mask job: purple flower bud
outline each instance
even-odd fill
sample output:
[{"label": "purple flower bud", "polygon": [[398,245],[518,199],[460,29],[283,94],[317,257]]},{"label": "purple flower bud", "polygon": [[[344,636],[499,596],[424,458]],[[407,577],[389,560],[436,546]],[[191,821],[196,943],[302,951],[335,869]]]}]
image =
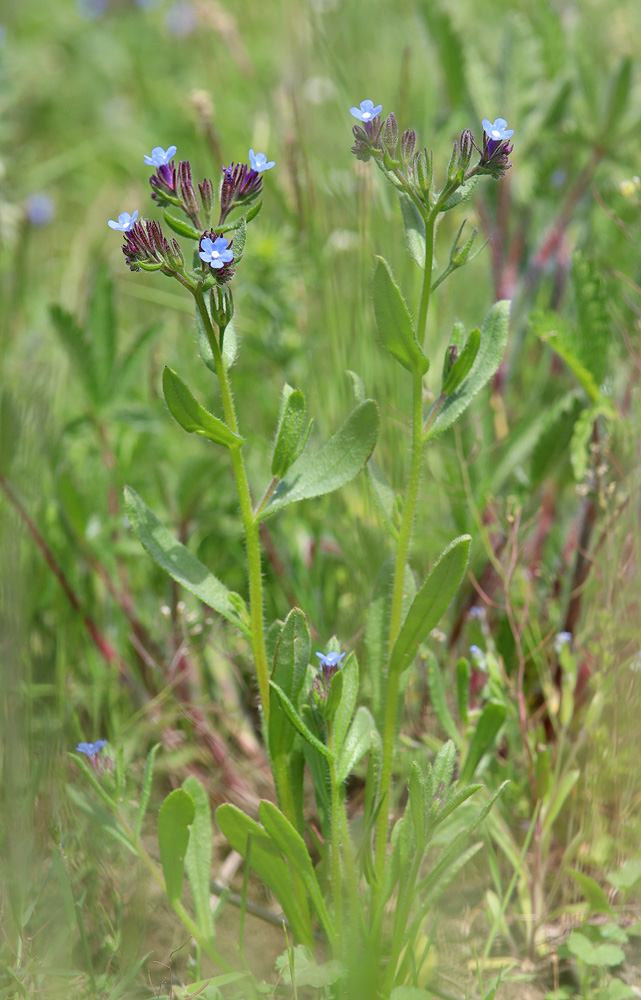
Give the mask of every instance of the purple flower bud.
[{"label": "purple flower bud", "polygon": [[412,128],[404,131],[401,137],[401,155],[404,162],[407,165],[414,152],[416,141],[416,133]]},{"label": "purple flower bud", "polygon": [[509,141],[514,133],[514,129],[508,129],[506,120],[502,118],[497,118],[494,123],[484,118],[482,123],[484,128],[483,149],[477,168],[478,172],[489,174],[496,179],[500,179],[512,165],[507,159],[514,147]]},{"label": "purple flower bud", "polygon": [[158,166],[157,173],[148,178],[153,190],[152,199],[162,206],[171,203],[177,199],[177,177],[176,170],[174,162]]},{"label": "purple flower bud", "polygon": [[194,188],[190,164],[189,161],[180,161],[178,168],[178,185],[183,204],[183,209],[197,228],[200,228],[199,211]]},{"label": "purple flower bud", "polygon": [[398,141],[398,137],[399,133],[397,120],[394,114],[390,112],[383,125],[383,141],[389,155],[393,158],[395,154]]},{"label": "purple flower bud", "polygon": [[176,239],[169,243],[157,222],[148,220],[142,220],[135,223],[132,229],[126,232],[125,242],[122,249],[128,266],[133,271],[144,269],[161,269],[168,274],[173,274],[182,269],[183,265],[182,253]]},{"label": "purple flower bud", "polygon": [[262,185],[262,178],[259,172],[241,163],[236,164],[232,162],[229,166],[222,168],[222,181],[220,195],[220,215],[219,224],[223,223],[231,211],[236,207],[253,199],[260,193]]},{"label": "purple flower bud", "polygon": [[205,178],[202,183],[198,183],[198,187],[202,208],[209,220],[214,199],[214,192],[211,180]]}]

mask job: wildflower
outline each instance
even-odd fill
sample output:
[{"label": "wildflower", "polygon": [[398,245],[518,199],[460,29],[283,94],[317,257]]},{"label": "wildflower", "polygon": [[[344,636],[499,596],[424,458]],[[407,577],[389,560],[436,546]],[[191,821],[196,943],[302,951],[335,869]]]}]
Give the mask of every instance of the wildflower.
[{"label": "wildflower", "polygon": [[332,678],[342,666],[342,662],[346,654],[345,652],[341,653],[334,652],[327,654],[316,652],[319,661],[320,669],[313,682],[310,692],[312,699],[319,707],[327,701]]},{"label": "wildflower", "polygon": [[480,670],[487,670],[486,658],[485,654],[478,645],[471,645],[469,651],[474,667]]},{"label": "wildflower", "polygon": [[87,756],[94,770],[98,774],[102,774],[105,769],[113,770],[113,761],[108,757],[102,758],[99,756],[102,749],[108,742],[102,738],[93,743],[85,742],[81,742],[76,746],[75,750]]},{"label": "wildflower", "polygon": [[490,174],[496,179],[500,179],[511,166],[507,158],[513,149],[510,140],[514,134],[514,129],[508,129],[506,120],[498,117],[493,124],[487,119],[483,119],[482,123],[484,128],[483,147],[480,160],[476,170],[480,173]]},{"label": "wildflower", "polygon": [[153,166],[157,168],[168,164],[177,151],[176,145],[172,145],[166,149],[166,150],[159,146],[153,148],[150,156],[144,154],[144,160],[145,164]]},{"label": "wildflower", "polygon": [[500,141],[509,140],[514,134],[514,129],[507,129],[507,121],[499,117],[493,123],[488,119],[483,119],[482,124],[485,132],[491,140]]},{"label": "wildflower", "polygon": [[479,605],[475,605],[470,608],[468,614],[470,619],[484,619],[486,615],[486,611],[484,607]]},{"label": "wildflower", "polygon": [[244,164],[236,164],[232,163],[227,167],[222,167],[223,176],[220,193],[220,223],[224,222],[227,217],[234,207],[250,200],[258,195],[262,186],[262,179],[259,171],[251,168]]},{"label": "wildflower", "polygon": [[138,216],[138,210],[134,211],[133,216],[126,212],[123,212],[119,214],[117,222],[113,220],[108,220],[108,226],[114,230],[125,232],[130,232],[133,228]]},{"label": "wildflower", "polygon": [[218,237],[214,240],[208,237],[201,239],[199,255],[200,259],[209,264],[212,268],[219,269],[233,260],[233,253],[224,237]]},{"label": "wildflower", "polygon": [[275,166],[275,161],[267,161],[266,154],[260,152],[255,154],[253,149],[249,149],[249,157],[251,169],[259,173],[272,168]]},{"label": "wildflower", "polygon": [[568,631],[562,631],[555,636],[554,643],[555,654],[560,655],[563,648],[570,645],[572,640],[572,633]]},{"label": "wildflower", "polygon": [[30,195],[26,202],[26,215],[29,222],[36,227],[41,227],[47,225],[53,218],[55,214],[55,205],[51,198],[45,193],[40,192]]},{"label": "wildflower", "polygon": [[175,202],[177,195],[177,175],[175,165],[171,163],[158,165],[156,173],[149,178],[149,182],[153,190],[151,198],[161,206],[170,203]]},{"label": "wildflower", "polygon": [[182,208],[197,228],[201,228],[200,221],[198,215],[198,207],[192,178],[191,167],[189,161],[180,161],[178,168],[178,184],[183,203]]},{"label": "wildflower", "polygon": [[374,118],[382,111],[382,104],[375,107],[372,100],[366,99],[360,103],[360,108],[354,107],[350,108],[350,113],[356,118],[362,122],[367,123],[371,123]]},{"label": "wildflower", "polygon": [[199,245],[199,258],[213,269],[218,283],[224,283],[230,280],[234,273],[231,263],[235,257],[230,244],[223,236],[212,229],[203,233]]}]

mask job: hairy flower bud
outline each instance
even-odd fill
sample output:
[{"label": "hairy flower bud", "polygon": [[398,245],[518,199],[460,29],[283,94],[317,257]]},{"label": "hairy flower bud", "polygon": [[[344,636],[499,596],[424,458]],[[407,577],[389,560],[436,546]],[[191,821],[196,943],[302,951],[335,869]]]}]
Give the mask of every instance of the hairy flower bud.
[{"label": "hairy flower bud", "polygon": [[475,145],[471,130],[466,129],[462,131],[459,141],[459,154],[458,163],[459,167],[466,171],[469,165]]},{"label": "hairy flower bud", "polygon": [[183,209],[195,226],[199,227],[199,215],[195,192],[192,178],[191,167],[189,161],[180,161],[178,168],[178,183],[183,205]]},{"label": "hairy flower bud", "polygon": [[413,155],[416,143],[416,132],[412,129],[406,129],[401,136],[401,155],[404,162],[407,165]]},{"label": "hairy flower bud", "polygon": [[222,168],[222,180],[220,194],[220,214],[219,225],[224,222],[232,209],[257,197],[261,190],[262,184],[262,178],[261,173],[244,164],[232,162],[229,166]]},{"label": "hairy flower bud", "polygon": [[202,183],[198,183],[198,188],[202,207],[208,221],[210,217],[212,206],[214,202],[214,191],[212,181],[206,178],[205,178]]},{"label": "hairy flower bud", "polygon": [[175,240],[171,246],[157,221],[142,220],[135,223],[132,229],[126,233],[123,251],[127,264],[132,271],[142,270],[162,270],[167,274],[173,274],[181,270],[184,264],[181,250]]},{"label": "hairy flower bud", "polygon": [[393,158],[397,147],[399,133],[397,120],[394,113],[390,113],[385,121],[383,125],[383,141],[389,155]]}]

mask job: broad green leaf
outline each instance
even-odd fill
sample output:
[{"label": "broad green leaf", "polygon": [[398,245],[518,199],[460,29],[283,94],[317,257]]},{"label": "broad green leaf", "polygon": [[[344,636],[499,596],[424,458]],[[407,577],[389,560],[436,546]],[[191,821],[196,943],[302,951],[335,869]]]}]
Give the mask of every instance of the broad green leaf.
[{"label": "broad green leaf", "polygon": [[224,422],[210,413],[197,402],[185,382],[169,367],[165,366],[162,378],[164,396],[168,407],[175,420],[189,433],[195,433],[227,448],[242,446],[243,439],[230,430]]},{"label": "broad green leaf", "polygon": [[216,821],[220,829],[232,847],[246,860],[249,853],[249,865],[277,898],[292,928],[294,937],[312,946],[313,936],[311,925],[304,917],[295,899],[292,875],[277,846],[261,826],[233,805],[226,803],[216,809]]},{"label": "broad green leaf", "polygon": [[[299,697],[305,678],[310,657],[311,639],[304,613],[299,608],[294,608],[287,617],[277,642],[272,673],[272,679],[288,697],[293,706],[297,706]],[[269,745],[272,758],[276,758],[291,751],[297,730],[291,725],[279,699],[271,699],[269,725]]]},{"label": "broad green leaf", "polygon": [[304,430],[306,406],[305,398],[302,391],[285,384],[283,390],[280,419],[273,451],[271,470],[273,476],[282,479],[298,456],[300,440]]},{"label": "broad green leaf", "polygon": [[167,796],[160,809],[158,820],[158,839],[161,863],[165,877],[167,896],[171,905],[181,900],[185,856],[188,845],[190,832],[189,828],[194,819],[195,811],[193,799],[185,789],[176,789]]},{"label": "broad green leaf", "polygon": [[166,209],[163,209],[163,216],[166,222],[169,226],[177,235],[197,241],[199,241],[203,234],[197,230],[187,222],[170,214]]},{"label": "broad green leaf", "polygon": [[379,427],[379,413],[377,405],[373,400],[366,400],[354,410],[332,438],[314,455],[305,453],[291,466],[285,478],[281,480],[271,499],[259,516],[263,519],[293,503],[335,491],[355,477],[369,459],[377,439]]},{"label": "broad green leaf", "polygon": [[491,701],[485,707],[475,726],[474,732],[470,741],[466,758],[460,774],[460,780],[462,784],[468,784],[473,778],[477,767],[483,756],[492,749],[498,732],[505,721],[506,713],[505,705]]},{"label": "broad green leaf", "polygon": [[373,304],[379,337],[384,348],[409,372],[419,371],[422,375],[428,370],[429,363],[417,341],[408,307],[385,259],[377,255],[373,279]]},{"label": "broad green leaf", "polygon": [[308,850],[303,839],[279,809],[264,799],[260,804],[259,815],[265,830],[302,881],[330,942],[335,938],[334,928],[321,891]]},{"label": "broad green leaf", "polygon": [[143,819],[147,809],[151,793],[153,777],[153,768],[156,755],[161,745],[156,743],[149,752],[146,761],[141,790],[140,800],[134,830],[134,841],[138,840],[142,826]]},{"label": "broad green leaf", "polygon": [[209,797],[203,786],[195,776],[189,776],[183,783],[183,787],[189,794],[193,801],[195,813],[190,832],[189,841],[185,858],[185,866],[192,893],[197,923],[204,938],[211,941],[214,936],[214,930],[210,900],[211,896],[212,836],[213,837]]},{"label": "broad green leaf", "polygon": [[625,959],[625,953],[618,945],[607,943],[596,944],[579,931],[572,931],[566,943],[567,950],[577,959],[589,966],[610,967],[621,964]]},{"label": "broad green leaf", "polygon": [[[366,465],[366,474],[373,498],[381,516],[384,526],[393,539],[398,539],[397,510],[397,498],[385,475],[376,462],[376,457],[372,455]],[[357,404],[364,402],[365,394],[362,381],[357,373],[348,370],[346,373],[352,382],[354,397]]]},{"label": "broad green leaf", "polygon": [[[332,960],[321,964],[317,963],[311,951],[303,945],[297,945],[277,958],[275,965],[277,970],[282,977],[282,981],[289,987],[294,981],[298,990],[305,985],[317,989],[329,986],[345,975],[345,969],[338,960]],[[292,976],[291,961],[292,953],[294,967]]]},{"label": "broad green leaf", "polygon": [[471,540],[470,535],[463,535],[453,541],[441,555],[414,599],[393,649],[389,669],[401,672],[411,664],[419,646],[436,626],[455,595],[463,578],[467,565]]},{"label": "broad green leaf", "polygon": [[426,240],[425,223],[414,201],[404,192],[399,192],[399,199],[405,230],[407,247],[411,256],[422,271],[425,267],[426,249]]},{"label": "broad green leaf", "polygon": [[[424,440],[432,440],[452,425],[470,404],[472,400],[499,368],[508,339],[510,302],[504,299],[494,304],[486,316],[480,331],[480,346],[471,370],[456,390],[439,405],[437,400],[427,417],[428,429]],[[435,412],[437,413],[430,425],[430,415]]]},{"label": "broad green leaf", "polygon": [[184,546],[166,529],[131,487],[125,487],[124,495],[127,515],[135,535],[152,558],[175,580],[209,606],[235,625],[246,637],[250,636],[247,612],[240,596],[230,591]]},{"label": "broad green leaf", "polygon": [[607,874],[608,881],[616,888],[625,893],[629,892],[632,889],[641,881],[641,858],[630,858],[624,862],[622,866],[617,870]]},{"label": "broad green leaf", "polygon": [[318,739],[310,730],[280,687],[270,679],[270,687],[277,695],[285,714],[291,723],[309,744],[322,755],[328,759],[332,759],[333,755],[329,748]]},{"label": "broad green leaf", "polygon": [[337,780],[342,783],[347,780],[356,764],[369,752],[372,739],[372,732],[377,729],[374,719],[370,711],[365,706],[360,706],[356,713],[352,724],[339,751],[339,756],[337,766]]},{"label": "broad green leaf", "polygon": [[592,878],[578,871],[569,868],[565,870],[575,879],[578,884],[589,905],[589,909],[591,913],[611,914],[612,910],[608,901],[606,894],[599,884]]}]

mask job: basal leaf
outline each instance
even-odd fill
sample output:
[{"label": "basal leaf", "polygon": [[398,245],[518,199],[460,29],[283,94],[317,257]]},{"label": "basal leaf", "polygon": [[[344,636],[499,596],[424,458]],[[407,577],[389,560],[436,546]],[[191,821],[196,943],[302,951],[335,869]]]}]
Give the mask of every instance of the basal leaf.
[{"label": "basal leaf", "polygon": [[176,789],[167,796],[160,809],[158,821],[158,837],[161,862],[165,879],[168,899],[172,905],[181,899],[185,856],[189,840],[189,828],[194,819],[195,813],[194,803],[188,792],[183,789]]},{"label": "basal leaf", "polygon": [[196,917],[199,928],[205,939],[213,940],[214,932],[211,905],[211,892],[210,888],[212,857],[212,827],[209,797],[203,786],[195,776],[189,776],[183,783],[183,787],[191,797],[196,811],[191,826],[189,841],[185,858],[185,865],[193,897]]}]

